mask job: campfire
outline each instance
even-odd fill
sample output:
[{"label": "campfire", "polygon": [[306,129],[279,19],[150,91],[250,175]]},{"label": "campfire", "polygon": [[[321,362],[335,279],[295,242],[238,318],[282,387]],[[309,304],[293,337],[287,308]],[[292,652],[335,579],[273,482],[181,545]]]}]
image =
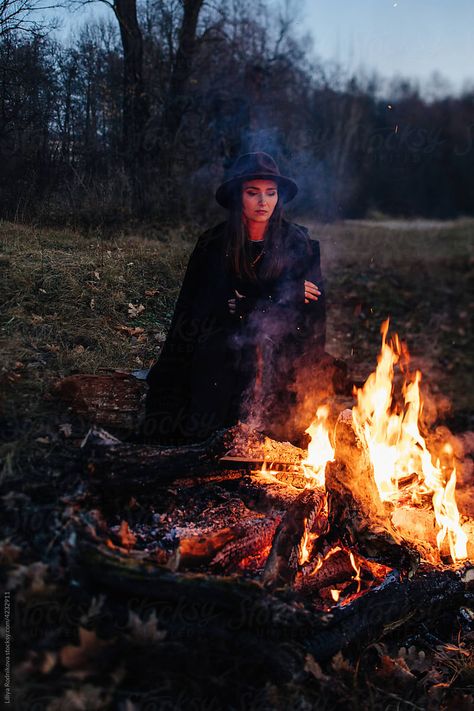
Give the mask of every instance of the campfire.
[{"label": "campfire", "polygon": [[[354,388],[356,404],[331,420],[329,406],[321,406],[306,431],[310,438],[307,450],[273,439],[243,423],[217,433],[206,442],[185,447],[146,447],[124,443],[98,427],[92,427],[83,443],[88,481],[101,502],[89,511],[78,505],[70,512],[78,525],[81,554],[90,572],[105,581],[108,571],[122,566],[121,584],[134,586],[140,575],[157,594],[173,580],[252,586],[256,595],[276,596],[315,614],[344,614],[365,599],[369,605],[390,589],[389,619],[433,600],[440,590],[461,598],[472,577],[467,561],[474,549],[474,522],[460,515],[456,502],[456,462],[451,441],[440,442],[422,429],[421,372],[411,372],[408,349],[397,336],[387,339],[389,321],[381,325],[382,344],[376,368],[361,388]],[[345,644],[361,631],[356,632],[340,631]],[[114,491],[121,503],[112,505]]]}]

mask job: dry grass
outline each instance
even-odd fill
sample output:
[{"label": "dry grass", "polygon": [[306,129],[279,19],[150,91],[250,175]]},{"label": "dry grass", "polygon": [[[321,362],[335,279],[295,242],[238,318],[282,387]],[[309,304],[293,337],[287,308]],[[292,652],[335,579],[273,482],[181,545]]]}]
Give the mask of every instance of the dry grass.
[{"label": "dry grass", "polygon": [[[75,372],[95,373],[101,368],[132,370],[150,366],[158,350],[171,315],[182,277],[193,242],[186,230],[177,231],[165,242],[124,235],[105,240],[98,235],[86,235],[71,231],[39,230],[11,223],[0,223],[1,317],[1,343],[2,355],[0,376],[1,398],[0,418],[4,424],[4,433],[9,442],[4,455],[10,463],[25,446],[37,447],[36,439],[46,432],[55,407],[45,398],[53,380]],[[129,315],[129,304],[146,308],[135,318]],[[143,333],[119,332],[118,326],[143,329]]]}]

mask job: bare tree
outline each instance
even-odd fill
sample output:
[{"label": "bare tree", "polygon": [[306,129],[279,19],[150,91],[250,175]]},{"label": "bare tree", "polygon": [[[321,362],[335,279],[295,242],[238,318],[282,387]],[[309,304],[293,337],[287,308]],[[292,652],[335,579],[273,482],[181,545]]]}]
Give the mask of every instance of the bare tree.
[{"label": "bare tree", "polygon": [[[109,6],[114,13],[119,25],[123,51],[123,153],[126,171],[130,180],[132,191],[132,210],[139,215],[148,212],[150,206],[148,199],[149,192],[148,165],[151,160],[158,160],[162,171],[168,172],[168,158],[172,153],[173,142],[181,124],[181,120],[187,104],[186,85],[190,75],[196,44],[196,34],[198,19],[204,0],[181,0],[182,9],[180,26],[178,32],[178,45],[173,60],[170,79],[161,114],[158,123],[157,139],[151,149],[145,150],[145,142],[150,114],[149,93],[144,81],[143,48],[143,36],[137,13],[137,0],[97,0]],[[69,0],[68,6],[90,5],[94,0]]]},{"label": "bare tree", "polygon": [[3,37],[12,32],[27,32],[33,34],[42,34],[45,30],[45,23],[37,17],[39,12],[55,8],[56,4],[49,4],[40,0],[0,0],[0,37]]}]

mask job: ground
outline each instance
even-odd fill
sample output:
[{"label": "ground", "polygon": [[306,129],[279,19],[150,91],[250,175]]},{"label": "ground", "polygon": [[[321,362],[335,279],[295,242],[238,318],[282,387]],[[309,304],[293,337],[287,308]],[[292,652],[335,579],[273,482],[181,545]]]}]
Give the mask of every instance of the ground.
[{"label": "ground", "polygon": [[[78,628],[96,629],[94,621],[114,608],[100,590],[72,594],[60,550],[66,502],[80,475],[69,442],[87,429],[49,394],[54,380],[74,372],[97,373],[102,367],[129,371],[151,366],[166,332],[185,267],[199,229],[194,226],[171,230],[157,238],[147,238],[132,229],[103,240],[99,232],[83,234],[70,230],[50,230],[10,223],[0,223],[1,321],[0,481],[5,525],[0,546],[4,580],[11,591],[16,708],[48,709],[221,708],[195,696],[174,697],[172,686],[154,699],[151,692],[133,700],[137,688],[127,666],[131,649],[140,648],[139,659],[159,658],[160,633],[145,613],[130,617],[125,635],[122,626],[120,651]],[[375,366],[382,320],[390,316],[392,329],[409,345],[414,367],[422,369],[427,421],[448,424],[455,433],[473,429],[473,329],[474,221],[462,220],[449,223],[380,221],[354,221],[323,225],[299,218],[320,241],[328,307],[328,352],[345,360],[356,377],[364,379]],[[339,657],[322,669],[310,658],[303,659],[300,673],[290,681],[268,683],[236,703],[232,708],[399,708],[471,708],[474,677],[469,626],[459,618],[451,619],[449,630],[440,628],[440,637],[414,641],[413,630],[392,635],[354,659]],[[148,619],[148,637],[142,635],[143,620]],[[109,663],[95,664],[105,656]]]}]

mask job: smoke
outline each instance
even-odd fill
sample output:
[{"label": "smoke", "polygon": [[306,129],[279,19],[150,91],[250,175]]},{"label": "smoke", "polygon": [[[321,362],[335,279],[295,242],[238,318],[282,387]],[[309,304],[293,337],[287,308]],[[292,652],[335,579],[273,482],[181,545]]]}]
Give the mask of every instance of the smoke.
[{"label": "smoke", "polygon": [[238,367],[246,373],[246,384],[241,397],[239,419],[254,429],[262,432],[275,439],[282,441],[287,440],[297,444],[305,439],[304,431],[313,421],[318,405],[331,401],[334,395],[334,375],[339,372],[334,358],[320,349],[311,347],[313,333],[302,331],[299,325],[304,322],[291,309],[274,305],[270,308],[253,310],[237,332],[233,336],[231,345],[242,355]]}]

